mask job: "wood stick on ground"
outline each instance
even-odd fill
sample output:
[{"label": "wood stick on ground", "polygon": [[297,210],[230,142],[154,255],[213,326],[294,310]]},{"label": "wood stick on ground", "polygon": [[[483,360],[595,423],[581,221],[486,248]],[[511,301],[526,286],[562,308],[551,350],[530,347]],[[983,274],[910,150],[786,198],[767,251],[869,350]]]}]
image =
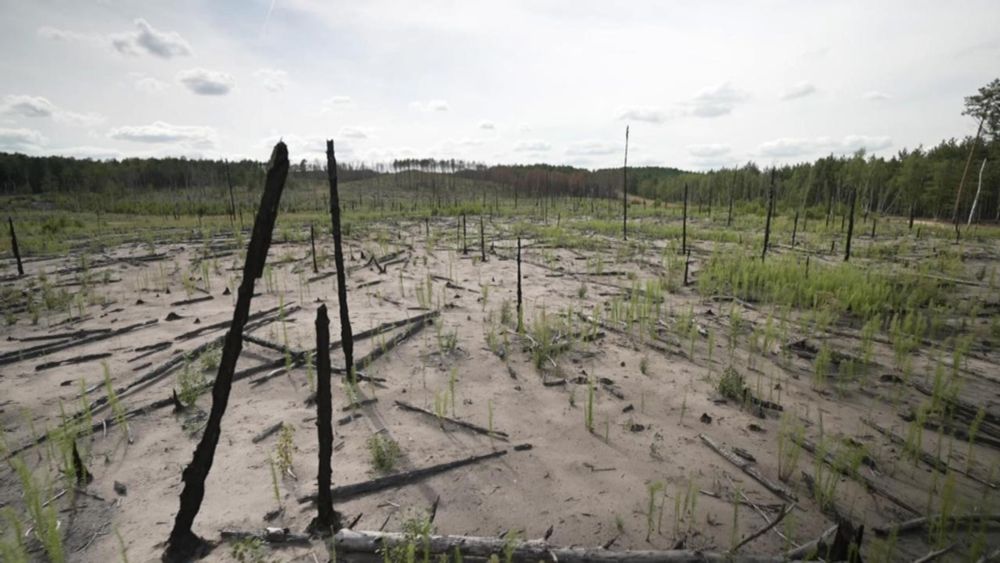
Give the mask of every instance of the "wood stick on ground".
[{"label": "wood stick on ground", "polygon": [[[742,500],[742,502],[754,509],[762,518],[765,522],[765,524],[770,524],[771,520],[764,511],[761,506],[749,499],[742,489],[736,487],[728,473],[725,475],[732,489],[735,490]],[[772,529],[776,535],[777,535],[788,544],[793,546],[797,546],[797,544],[791,540],[778,529]],[[784,510],[784,505],[779,505],[779,510]],[[793,504],[792,507],[797,506]]]},{"label": "wood stick on ground", "polygon": [[[874,528],[877,535],[889,535],[894,533],[898,535],[922,530],[935,522],[941,522],[941,517],[938,513],[933,515],[914,518],[894,525],[877,527]],[[1000,513],[992,514],[967,514],[950,516],[946,518],[949,523],[956,525],[963,525],[983,522],[1000,523]]]},{"label": "wood stick on ground", "polygon": [[63,342],[45,344],[20,350],[16,350],[0,355],[0,365],[5,365],[46,355],[117,336],[150,326],[159,322],[156,318],[146,321],[132,324],[112,331],[94,334],[86,337]]},{"label": "wood stick on ground", "polygon": [[270,436],[278,432],[284,424],[284,422],[279,422],[270,426],[252,438],[252,443],[258,443],[266,439]]},{"label": "wood stick on ground", "polygon": [[[463,560],[484,561],[495,555],[502,558],[508,552],[510,563],[536,563],[540,561],[557,561],[561,563],[652,563],[699,562],[765,563],[788,561],[784,557],[741,555],[692,550],[642,551],[612,551],[601,548],[572,548],[552,546],[542,540],[513,541],[497,537],[451,536],[432,535],[420,540],[432,556],[461,553]],[[382,561],[383,550],[407,545],[412,539],[401,533],[364,531],[342,529],[334,537],[335,552],[353,561]]]},{"label": "wood stick on ground", "polygon": [[[339,500],[345,500],[383,490],[408,485],[431,476],[478,462],[503,456],[507,454],[508,450],[499,450],[492,452],[434,465],[358,483],[340,486],[332,489],[333,498]],[[312,494],[298,498],[300,503],[316,501],[317,495]]]},{"label": "wood stick on ground", "polygon": [[205,492],[205,482],[212,465],[217,444],[221,434],[221,422],[228,404],[235,369],[242,347],[242,334],[248,319],[256,279],[262,276],[282,193],[289,168],[287,148],[280,140],[272,152],[260,205],[258,209],[243,271],[243,276],[230,328],[226,336],[219,368],[213,386],[211,411],[201,439],[190,463],[183,472],[184,487],[180,495],[180,504],[163,558],[167,561],[188,561],[206,549],[206,543],[191,530],[200,508]]},{"label": "wood stick on ground", "polygon": [[510,436],[505,432],[494,430],[492,431],[486,428],[467,422],[445,416],[440,416],[430,411],[396,399],[395,404],[401,408],[412,412],[416,412],[435,419],[442,422],[446,422],[469,430],[484,435],[499,439],[506,442]]},{"label": "wood stick on ground", "polygon": [[775,519],[760,529],[744,539],[731,550],[734,553],[743,546],[759,537],[773,528],[784,519],[784,517],[794,509],[796,505],[786,505]]},{"label": "wood stick on ground", "polygon": [[704,434],[699,434],[699,438],[715,452],[740,469],[745,473],[767,489],[787,502],[794,503],[798,500],[794,494],[783,486],[770,480],[765,477],[749,462],[741,458],[723,446],[720,445]]},{"label": "wood stick on ground", "polygon": [[955,544],[950,544],[944,548],[937,550],[932,550],[922,557],[913,561],[913,563],[928,563],[949,552],[955,547]]}]

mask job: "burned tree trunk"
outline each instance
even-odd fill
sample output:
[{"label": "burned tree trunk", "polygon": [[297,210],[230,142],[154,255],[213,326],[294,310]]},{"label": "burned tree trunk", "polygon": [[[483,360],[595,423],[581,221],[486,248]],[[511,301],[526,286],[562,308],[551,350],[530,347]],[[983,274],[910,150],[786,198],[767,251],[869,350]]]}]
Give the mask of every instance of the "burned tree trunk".
[{"label": "burned tree trunk", "polygon": [[464,212],[462,215],[462,230],[463,250],[463,254],[467,255],[468,253],[467,230],[466,215]]},{"label": "burned tree trunk", "polygon": [[688,201],[688,186],[686,182],[684,185],[683,212],[682,227],[682,246],[681,253],[686,255],[687,251],[686,239],[687,223]]},{"label": "burned tree trunk", "polygon": [[846,242],[845,245],[845,256],[844,261],[847,262],[850,258],[852,237],[854,226],[854,217],[856,201],[857,190],[853,189],[850,196],[849,211],[849,218]]},{"label": "burned tree trunk", "polygon": [[774,204],[775,193],[774,184],[774,170],[772,168],[770,185],[768,193],[768,201],[766,218],[764,238],[761,258],[763,263],[766,256],[769,244],[771,226]]},{"label": "burned tree trunk", "polygon": [[523,317],[522,294],[521,267],[521,240],[519,236],[517,239],[517,315],[517,330],[519,333],[523,331]]},{"label": "burned tree trunk", "polygon": [[626,125],[625,142],[625,149],[623,171],[623,239],[627,241],[627,222],[628,200],[627,163],[628,144],[629,134],[629,127]]},{"label": "burned tree trunk", "polygon": [[236,365],[242,348],[242,334],[248,318],[256,279],[262,276],[280,200],[289,168],[287,147],[280,141],[273,150],[268,168],[265,186],[248,248],[236,305],[229,331],[226,335],[218,371],[212,388],[212,405],[208,420],[191,462],[182,473],[184,487],[180,496],[180,506],[163,557],[164,561],[188,561],[206,548],[206,543],[191,530],[204,497],[206,479],[213,463],[215,451],[221,432],[221,421],[227,407]]},{"label": "burned tree trunk", "polygon": [[793,231],[791,241],[791,245],[793,248],[796,244],[797,229],[799,217],[799,211],[796,211],[793,222]]},{"label": "burned tree trunk", "polygon": [[11,217],[8,217],[9,227],[12,249],[14,255],[16,260],[18,273],[19,277],[24,275],[24,271],[22,263],[13,222]]},{"label": "burned tree trunk", "polygon": [[726,225],[727,227],[731,226],[732,220],[734,197],[738,172],[734,171],[733,178],[730,188],[729,193],[728,212]]},{"label": "burned tree trunk", "polygon": [[235,229],[236,219],[236,206],[228,161],[226,161],[225,164],[226,177],[230,199],[230,214],[231,224]]},{"label": "burned tree trunk", "polygon": [[484,221],[482,215],[480,217],[480,242],[481,258],[482,262],[486,262],[485,240],[484,235]]},{"label": "burned tree trunk", "polygon": [[314,274],[318,274],[318,265],[316,252],[315,241],[314,226],[310,223],[310,238],[312,258],[313,266],[313,270]]},{"label": "burned tree trunk", "polygon": [[330,353],[329,322],[325,303],[318,308],[315,324],[317,347],[316,363],[317,375],[317,391],[316,396],[318,445],[319,451],[317,483],[318,487],[318,516],[311,527],[318,532],[325,533],[338,530],[341,526],[340,516],[333,508],[331,489],[332,458],[333,444]]},{"label": "burned tree trunk", "polygon": [[334,255],[338,288],[339,313],[341,325],[341,338],[347,372],[349,380],[354,384],[353,339],[348,308],[346,280],[346,271],[343,258],[341,224],[338,187],[337,170],[333,140],[327,140],[327,162],[330,191],[330,207],[334,244]]}]

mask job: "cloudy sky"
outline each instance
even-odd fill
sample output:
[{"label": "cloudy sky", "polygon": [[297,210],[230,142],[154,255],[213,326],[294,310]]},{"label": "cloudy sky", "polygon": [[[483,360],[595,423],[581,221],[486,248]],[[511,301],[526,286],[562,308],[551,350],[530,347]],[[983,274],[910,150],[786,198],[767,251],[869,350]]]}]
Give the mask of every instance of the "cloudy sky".
[{"label": "cloudy sky", "polygon": [[702,169],[753,161],[766,165],[864,149],[882,155],[975,132],[975,122],[960,115],[963,98],[1000,74],[1000,1],[988,0],[962,2],[640,1],[574,0],[426,0],[420,3],[397,0],[178,0],[167,2],[111,0],[0,0],[0,150],[100,158],[173,155],[266,159],[271,144],[284,137],[295,160],[319,158],[325,137],[335,138],[340,159],[373,161],[402,157],[454,157],[488,162],[554,162],[594,168],[620,165],[626,123],[631,126],[630,162]]}]

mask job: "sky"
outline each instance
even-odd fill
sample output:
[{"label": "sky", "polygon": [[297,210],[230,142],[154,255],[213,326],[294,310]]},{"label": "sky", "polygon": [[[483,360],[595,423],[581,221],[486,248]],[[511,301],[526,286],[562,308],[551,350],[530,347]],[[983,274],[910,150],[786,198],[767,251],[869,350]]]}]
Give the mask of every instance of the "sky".
[{"label": "sky", "polygon": [[630,127],[629,163],[701,170],[753,162],[766,167],[859,150],[882,156],[975,133],[976,122],[961,114],[963,99],[1000,74],[1000,3],[995,0],[941,1],[794,1],[422,0],[172,0],[0,0],[0,151],[101,158],[176,156],[266,160],[275,141],[284,139],[293,161],[322,159],[327,137],[336,140],[338,160],[372,162],[403,158],[454,158],[488,163],[551,163],[593,168],[622,166],[626,126]]}]

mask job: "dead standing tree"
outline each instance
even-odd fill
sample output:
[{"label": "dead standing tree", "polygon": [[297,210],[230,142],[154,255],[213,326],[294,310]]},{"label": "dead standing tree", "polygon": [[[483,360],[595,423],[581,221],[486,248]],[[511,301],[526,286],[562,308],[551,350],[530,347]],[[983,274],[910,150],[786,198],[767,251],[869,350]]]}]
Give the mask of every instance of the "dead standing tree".
[{"label": "dead standing tree", "polygon": [[232,322],[225,338],[221,359],[212,390],[212,406],[204,432],[191,462],[182,473],[184,486],[180,496],[180,505],[163,557],[163,561],[188,561],[208,548],[207,543],[192,531],[193,522],[199,511],[205,492],[205,481],[211,468],[221,431],[221,422],[229,400],[235,369],[242,347],[242,335],[248,319],[256,279],[262,276],[282,193],[289,169],[287,146],[280,141],[273,150],[267,172],[265,187],[255,221],[247,253]]},{"label": "dead standing tree", "polygon": [[775,195],[774,178],[774,170],[772,167],[770,183],[768,194],[768,200],[765,229],[761,260],[763,262],[766,256],[769,244],[771,226],[774,204]]},{"label": "dead standing tree", "polygon": [[[844,261],[846,262],[850,260],[852,238],[854,227],[854,220],[856,200],[857,193],[857,189],[853,189],[850,196],[849,211],[849,218],[846,242],[845,245],[845,254]],[[874,225],[873,227],[873,237],[874,235]]]},{"label": "dead standing tree", "polygon": [[627,166],[628,141],[629,137],[629,126],[626,126],[625,139],[625,149],[623,169],[623,239],[627,242],[627,222],[628,200]]},{"label": "dead standing tree", "polygon": [[9,227],[12,249],[17,264],[18,276],[24,276],[24,271],[16,235],[12,218],[8,216]]},{"label": "dead standing tree", "polygon": [[334,256],[338,289],[339,317],[340,315],[342,348],[344,353],[346,373],[351,384],[355,383],[355,379],[353,355],[353,338],[348,309],[346,279],[346,270],[344,264],[338,187],[337,168],[333,141],[328,139],[326,148],[328,175],[330,190],[330,209],[334,242]]},{"label": "dead standing tree", "polygon": [[311,526],[316,532],[327,533],[341,529],[340,514],[333,509],[331,485],[333,440],[329,322],[325,303],[318,308],[315,322],[317,346],[316,364],[317,372],[317,385],[316,402],[317,406],[318,460],[318,515]]}]

